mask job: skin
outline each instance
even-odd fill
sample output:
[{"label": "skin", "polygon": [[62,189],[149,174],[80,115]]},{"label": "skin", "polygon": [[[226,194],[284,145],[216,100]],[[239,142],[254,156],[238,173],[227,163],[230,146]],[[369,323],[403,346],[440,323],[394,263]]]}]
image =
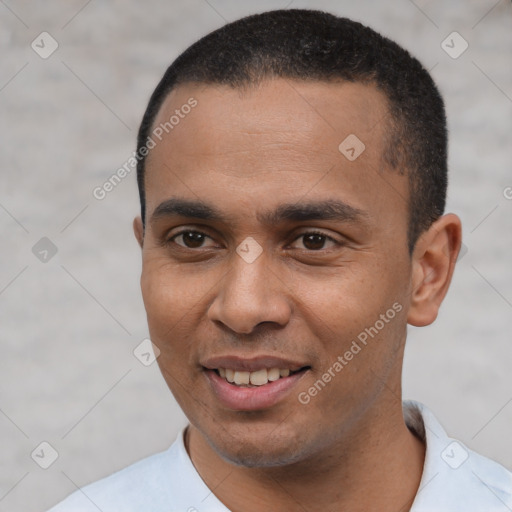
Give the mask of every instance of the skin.
[{"label": "skin", "polygon": [[[426,447],[405,426],[401,406],[401,374],[407,324],[422,326],[433,322],[450,283],[461,241],[460,219],[452,214],[444,215],[422,234],[411,257],[407,249],[408,177],[383,167],[382,160],[387,124],[386,98],[375,87],[356,83],[306,82],[276,79],[243,91],[223,86],[183,84],[171,92],[158,114],[155,125],[164,122],[192,96],[199,105],[151,150],[146,166],[146,230],[137,216],[133,230],[142,249],[143,266],[141,284],[151,338],[162,352],[157,361],[167,384],[190,421],[185,442],[195,468],[216,496],[232,511],[289,510],[328,511],[409,510],[420,483]],[[248,412],[231,410],[219,404],[200,363],[209,357],[229,354],[250,357],[263,354],[297,360],[311,367],[285,398],[270,408]],[[276,224],[264,223],[261,215],[284,203],[304,204],[328,199],[340,200],[362,212],[358,220],[283,220]],[[374,324],[396,302],[403,308],[306,406],[298,401],[298,394],[308,390],[350,347],[358,334]],[[174,216],[150,220],[156,206],[171,197],[207,202],[229,217],[229,222]],[[365,150],[351,162],[337,148],[350,133],[365,143]],[[253,263],[246,263],[235,250],[248,237],[254,238],[264,251]],[[194,245],[191,235],[174,237],[183,228],[205,234]],[[319,238],[303,236],[312,230],[322,233]]]}]

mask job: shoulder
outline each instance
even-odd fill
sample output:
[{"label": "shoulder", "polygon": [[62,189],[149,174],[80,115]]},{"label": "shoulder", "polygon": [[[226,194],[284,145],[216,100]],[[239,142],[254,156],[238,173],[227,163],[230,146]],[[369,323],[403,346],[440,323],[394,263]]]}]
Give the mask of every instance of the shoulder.
[{"label": "shoulder", "polygon": [[437,419],[427,407],[417,402],[407,401],[404,405],[404,417],[408,425],[426,444],[426,454],[423,474],[419,489],[411,512],[466,512],[470,510],[484,510],[488,512],[506,512],[512,510],[512,473],[500,464],[470,449],[462,442],[449,437]]},{"label": "shoulder", "polygon": [[432,482],[423,489],[424,497],[430,496],[426,501],[430,506],[418,507],[418,512],[466,512],[472,510],[485,510],[485,512],[509,512],[512,508],[512,473],[500,464],[471,450],[460,441],[450,440],[450,442],[440,455],[441,462],[438,463],[438,474],[433,478]]},{"label": "shoulder", "polygon": [[512,472],[507,469],[498,463],[471,450],[468,450],[468,476],[476,486],[480,486],[483,495],[489,498],[489,503],[495,503],[497,507],[502,506],[503,510],[512,510]]},{"label": "shoulder", "polygon": [[85,486],[79,489],[47,512],[96,512],[100,510],[104,512],[112,512],[122,510],[126,512],[145,510],[159,510],[158,503],[168,504],[173,502],[173,486],[168,484],[180,471],[180,454],[175,442],[169,449],[143,459],[107,477]]}]

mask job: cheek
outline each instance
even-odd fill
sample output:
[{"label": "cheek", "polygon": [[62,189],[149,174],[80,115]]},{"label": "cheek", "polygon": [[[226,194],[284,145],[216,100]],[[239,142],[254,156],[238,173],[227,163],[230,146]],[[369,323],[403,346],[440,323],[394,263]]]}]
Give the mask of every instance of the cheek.
[{"label": "cheek", "polygon": [[148,259],[145,263],[141,279],[141,286],[151,341],[161,350],[157,362],[163,377],[175,398],[187,415],[191,415],[195,411],[192,405],[201,401],[201,395],[197,390],[202,389],[204,376],[197,365],[195,354],[194,336],[201,321],[201,298],[209,287],[205,284],[205,280],[191,274],[182,271],[159,258]]},{"label": "cheek", "polygon": [[170,263],[168,258],[158,255],[154,256],[148,255],[145,259],[141,279],[141,290],[147,314],[157,322],[164,320],[170,323],[175,319],[183,316],[186,312],[190,311],[207,289],[207,285],[205,281],[206,276],[193,272],[178,265]]},{"label": "cheek", "polygon": [[342,336],[354,334],[363,327],[373,322],[396,300],[390,282],[381,276],[388,274],[385,270],[354,264],[349,267],[341,268],[322,276],[316,275],[302,276],[293,283],[293,293],[298,303],[302,305],[302,314],[308,314],[313,323],[331,330],[333,335],[338,334]]},{"label": "cheek", "polygon": [[341,280],[332,283],[332,287],[308,295],[308,302],[302,313],[310,331],[319,342],[316,352],[321,355],[313,376],[299,390],[298,401],[305,406],[304,413],[314,415],[349,419],[350,414],[361,414],[385,388],[387,384],[399,379],[401,354],[406,332],[406,310],[399,296],[383,285],[380,289],[367,283],[358,282],[352,285]]},{"label": "cheek", "polygon": [[195,325],[197,309],[205,292],[208,288],[204,280],[184,272],[160,258],[148,258],[144,265],[141,280],[141,288],[148,321],[148,325],[152,341],[160,348],[162,359],[174,360],[179,359],[183,361],[189,352],[186,348],[190,345],[189,336]]},{"label": "cheek", "polygon": [[319,367],[322,371],[330,369],[340,355],[350,363],[343,373],[360,372],[351,376],[350,381],[364,379],[370,367],[377,372],[384,367],[397,351],[404,338],[406,326],[406,308],[404,302],[404,290],[399,276],[395,275],[392,265],[381,264],[375,265],[364,265],[338,269],[335,273],[321,278],[310,276],[295,281],[293,293],[299,298],[299,316],[305,327],[320,343],[318,352],[322,354]]}]

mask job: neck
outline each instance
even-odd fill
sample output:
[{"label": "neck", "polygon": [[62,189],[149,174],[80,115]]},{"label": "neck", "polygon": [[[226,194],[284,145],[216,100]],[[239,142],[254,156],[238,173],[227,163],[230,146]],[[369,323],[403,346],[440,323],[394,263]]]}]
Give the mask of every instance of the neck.
[{"label": "neck", "polygon": [[372,407],[343,438],[325,451],[305,460],[287,466],[258,468],[235,466],[218,455],[198,429],[189,426],[187,446],[192,462],[207,485],[232,512],[257,512],[264,507],[275,512],[288,511],[292,508],[311,510],[350,510],[354,512],[361,512],[377,508],[381,512],[404,512],[409,511],[417,491],[421,479],[426,446],[409,431],[403,419],[401,403],[395,399],[377,411]]}]

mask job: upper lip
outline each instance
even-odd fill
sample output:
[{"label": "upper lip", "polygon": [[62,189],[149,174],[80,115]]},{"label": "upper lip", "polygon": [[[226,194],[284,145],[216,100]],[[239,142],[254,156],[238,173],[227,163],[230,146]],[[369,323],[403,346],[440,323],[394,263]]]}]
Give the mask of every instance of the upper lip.
[{"label": "upper lip", "polygon": [[247,358],[231,355],[226,355],[209,358],[200,363],[204,367],[208,369],[214,370],[219,368],[230,369],[237,371],[247,371],[251,372],[263,369],[269,369],[273,368],[284,369],[288,369],[291,371],[296,371],[308,365],[295,360],[287,359],[279,357],[263,355],[255,357]]}]

